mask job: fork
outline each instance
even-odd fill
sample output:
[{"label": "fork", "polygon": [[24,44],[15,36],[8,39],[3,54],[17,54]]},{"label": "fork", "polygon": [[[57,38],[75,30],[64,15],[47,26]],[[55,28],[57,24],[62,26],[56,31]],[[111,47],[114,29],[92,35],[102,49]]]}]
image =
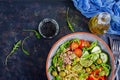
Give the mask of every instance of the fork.
[{"label": "fork", "polygon": [[120,54],[120,40],[114,39],[113,38],[112,46],[112,50],[114,54]]},{"label": "fork", "polygon": [[[112,44],[112,50],[114,55],[116,55],[115,61],[115,65],[117,69],[116,70],[115,74],[114,79],[115,80],[116,77],[116,80],[119,80],[118,72],[120,67],[120,40],[113,39]],[[117,61],[118,63],[118,68],[117,65]]]},{"label": "fork", "polygon": [[117,80],[120,80],[119,77],[118,72],[120,68],[120,57],[118,60],[118,67],[115,74],[117,76]]}]

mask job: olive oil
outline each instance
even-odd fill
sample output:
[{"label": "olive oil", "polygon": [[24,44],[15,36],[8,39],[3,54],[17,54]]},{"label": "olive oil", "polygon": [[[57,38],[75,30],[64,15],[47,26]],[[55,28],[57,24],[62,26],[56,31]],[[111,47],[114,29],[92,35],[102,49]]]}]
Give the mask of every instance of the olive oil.
[{"label": "olive oil", "polygon": [[110,22],[111,18],[109,14],[110,13],[104,12],[101,13],[91,18],[88,24],[90,31],[95,34],[102,34],[106,33],[110,25]]}]

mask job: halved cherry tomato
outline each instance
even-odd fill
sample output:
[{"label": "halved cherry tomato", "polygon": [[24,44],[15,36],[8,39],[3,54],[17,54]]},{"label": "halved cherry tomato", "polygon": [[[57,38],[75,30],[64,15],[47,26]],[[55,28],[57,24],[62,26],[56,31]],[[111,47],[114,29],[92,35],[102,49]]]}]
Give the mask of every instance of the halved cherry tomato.
[{"label": "halved cherry tomato", "polygon": [[74,52],[79,58],[82,54],[82,50],[78,48],[74,50]]},{"label": "halved cherry tomato", "polygon": [[90,45],[89,41],[83,40],[81,38],[80,42],[80,46],[78,47],[82,48],[85,47],[89,47]]},{"label": "halved cherry tomato", "polygon": [[81,39],[80,42],[80,46],[78,46],[82,49],[84,46],[84,40]]},{"label": "halved cherry tomato", "polygon": [[79,47],[79,44],[76,42],[72,42],[70,45],[70,49],[73,50]]}]

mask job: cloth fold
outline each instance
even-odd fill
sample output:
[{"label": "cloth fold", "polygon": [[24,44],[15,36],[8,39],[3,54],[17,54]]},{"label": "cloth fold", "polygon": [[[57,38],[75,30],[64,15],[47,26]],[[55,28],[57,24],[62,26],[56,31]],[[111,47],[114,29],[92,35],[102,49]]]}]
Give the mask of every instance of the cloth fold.
[{"label": "cloth fold", "polygon": [[120,0],[73,0],[74,5],[77,9],[78,10],[85,16],[88,18],[90,18],[100,13],[101,12],[106,12],[110,13],[111,17],[111,21],[109,31],[108,29],[107,33],[112,34],[120,35]]}]

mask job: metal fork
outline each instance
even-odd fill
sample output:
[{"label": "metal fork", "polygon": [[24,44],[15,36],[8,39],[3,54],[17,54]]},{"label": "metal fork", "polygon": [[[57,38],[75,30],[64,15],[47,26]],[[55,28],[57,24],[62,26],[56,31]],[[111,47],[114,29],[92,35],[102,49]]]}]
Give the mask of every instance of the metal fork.
[{"label": "metal fork", "polygon": [[113,53],[116,54],[120,54],[120,40],[113,39],[112,48]]},{"label": "metal fork", "polygon": [[[112,44],[112,50],[115,57],[116,55],[115,60],[115,65],[117,69],[116,68],[114,79],[115,80],[116,77],[116,80],[119,80],[118,72],[120,67],[120,40],[113,39]],[[118,63],[118,68],[117,65],[117,61]]]},{"label": "metal fork", "polygon": [[120,80],[119,77],[118,72],[120,68],[120,57],[118,60],[118,67],[117,67],[115,75],[117,80]]}]

